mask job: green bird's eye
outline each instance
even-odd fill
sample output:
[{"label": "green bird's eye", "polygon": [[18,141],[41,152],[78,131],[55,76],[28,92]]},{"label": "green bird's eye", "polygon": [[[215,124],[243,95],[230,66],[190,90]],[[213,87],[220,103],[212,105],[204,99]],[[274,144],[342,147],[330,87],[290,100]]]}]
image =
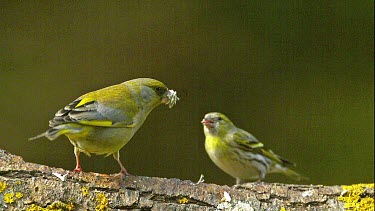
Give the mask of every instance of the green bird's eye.
[{"label": "green bird's eye", "polygon": [[157,93],[161,94],[161,95],[165,93],[166,89],[162,87],[156,87],[155,89]]},{"label": "green bird's eye", "polygon": [[223,120],[222,117],[220,117],[216,118],[220,121]]}]

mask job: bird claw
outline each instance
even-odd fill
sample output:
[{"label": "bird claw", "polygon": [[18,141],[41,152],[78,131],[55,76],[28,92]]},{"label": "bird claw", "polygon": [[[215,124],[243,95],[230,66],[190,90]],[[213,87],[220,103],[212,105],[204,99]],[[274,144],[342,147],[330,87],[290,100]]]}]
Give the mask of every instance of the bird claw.
[{"label": "bird claw", "polygon": [[76,167],[73,171],[74,173],[78,173],[82,172],[82,168],[80,167]]}]

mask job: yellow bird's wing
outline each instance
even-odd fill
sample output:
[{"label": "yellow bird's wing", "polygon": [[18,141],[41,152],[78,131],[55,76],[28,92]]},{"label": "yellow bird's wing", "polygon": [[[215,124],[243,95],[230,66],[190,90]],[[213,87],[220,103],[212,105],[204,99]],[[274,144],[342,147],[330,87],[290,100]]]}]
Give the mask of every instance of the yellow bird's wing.
[{"label": "yellow bird's wing", "polygon": [[239,147],[245,150],[250,150],[263,147],[263,143],[258,141],[253,135],[244,130],[237,128],[236,132],[234,133],[233,134],[233,140],[238,146]]},{"label": "yellow bird's wing", "polygon": [[234,142],[241,148],[246,151],[251,151],[255,153],[260,153],[277,163],[281,164],[285,166],[290,166],[290,165],[294,166],[295,164],[281,157],[276,154],[271,150],[265,148],[263,143],[259,141],[251,134],[244,130],[238,128],[237,133],[236,131],[233,135]]}]

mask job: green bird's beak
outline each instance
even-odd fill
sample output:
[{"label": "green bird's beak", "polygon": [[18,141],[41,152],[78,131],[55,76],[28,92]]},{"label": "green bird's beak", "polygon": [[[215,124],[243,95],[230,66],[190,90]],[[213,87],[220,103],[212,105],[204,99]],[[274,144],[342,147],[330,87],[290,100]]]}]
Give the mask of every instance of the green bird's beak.
[{"label": "green bird's beak", "polygon": [[170,106],[168,107],[171,108],[176,104],[176,102],[180,99],[177,96],[177,92],[173,90],[169,90],[166,92],[165,93],[163,97],[162,102],[163,103]]}]

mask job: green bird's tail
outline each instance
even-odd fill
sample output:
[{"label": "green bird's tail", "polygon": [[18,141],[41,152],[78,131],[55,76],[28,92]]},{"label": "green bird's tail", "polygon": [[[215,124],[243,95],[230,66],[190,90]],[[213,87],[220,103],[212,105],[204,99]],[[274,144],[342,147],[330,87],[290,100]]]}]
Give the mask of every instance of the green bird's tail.
[{"label": "green bird's tail", "polygon": [[81,127],[77,124],[63,124],[59,125],[49,129],[45,132],[41,134],[34,137],[29,138],[29,140],[34,140],[43,137],[45,137],[52,141],[53,140],[54,140],[61,135],[68,133],[77,133],[81,132]]}]

